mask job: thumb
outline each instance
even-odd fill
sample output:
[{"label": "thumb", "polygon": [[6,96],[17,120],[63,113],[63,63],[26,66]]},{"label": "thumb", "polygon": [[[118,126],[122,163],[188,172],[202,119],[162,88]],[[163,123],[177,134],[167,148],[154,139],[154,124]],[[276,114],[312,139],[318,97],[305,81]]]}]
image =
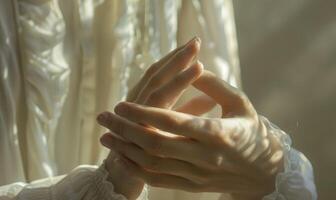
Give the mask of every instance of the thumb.
[{"label": "thumb", "polygon": [[181,112],[197,116],[201,115],[208,112],[209,111],[216,105],[216,102],[210,97],[207,95],[203,94],[199,96],[197,96],[195,97],[190,100],[184,104],[176,108],[175,111],[180,112]]},{"label": "thumb", "polygon": [[232,112],[240,110],[241,111],[242,107],[245,111],[245,106],[247,98],[243,92],[236,88],[230,85],[225,81],[216,76],[215,74],[209,71],[205,70],[204,70],[200,77],[193,83],[193,86],[199,90],[203,92],[212,98],[219,104],[221,105],[223,112],[224,113]]}]

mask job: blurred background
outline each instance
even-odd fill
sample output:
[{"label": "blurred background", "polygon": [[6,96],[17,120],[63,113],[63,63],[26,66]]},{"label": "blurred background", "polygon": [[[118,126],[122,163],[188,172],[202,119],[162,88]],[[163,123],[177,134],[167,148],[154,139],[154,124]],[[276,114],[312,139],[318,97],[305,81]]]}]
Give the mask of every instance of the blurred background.
[{"label": "blurred background", "polygon": [[311,161],[314,167],[319,199],[326,200],[336,199],[336,9],[336,1],[326,0],[321,1],[315,0],[284,0],[280,1],[272,0],[254,0],[250,1],[234,0],[234,4],[242,73],[243,88],[260,113],[266,116],[291,135],[295,147],[304,153]]}]

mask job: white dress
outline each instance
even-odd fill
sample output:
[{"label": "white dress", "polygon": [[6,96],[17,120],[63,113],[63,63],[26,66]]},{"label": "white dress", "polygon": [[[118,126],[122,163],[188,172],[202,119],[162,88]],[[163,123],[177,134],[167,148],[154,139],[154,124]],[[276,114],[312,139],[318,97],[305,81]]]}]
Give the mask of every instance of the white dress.
[{"label": "white dress", "polygon": [[[105,180],[107,173],[103,166],[86,166],[82,164],[99,165],[108,153],[97,141],[103,130],[95,122],[96,113],[106,110],[111,110],[117,102],[124,98],[129,87],[133,86],[148,66],[174,48],[197,34],[202,40],[201,60],[207,68],[233,85],[240,87],[240,76],[232,6],[230,0],[190,0],[186,1],[170,0],[161,1],[149,0],[0,0],[0,186],[0,199],[125,199],[122,195],[114,194],[113,185]],[[282,142],[285,153],[285,172],[277,175],[276,190],[263,199],[304,199],[317,199],[312,169],[308,160],[300,153],[290,148],[290,141],[288,136],[278,128],[269,123],[269,131],[277,135]],[[139,199],[209,200],[221,198],[226,200],[226,194],[192,194],[186,192],[153,188],[144,191]],[[190,92],[185,98],[194,94]]]}]

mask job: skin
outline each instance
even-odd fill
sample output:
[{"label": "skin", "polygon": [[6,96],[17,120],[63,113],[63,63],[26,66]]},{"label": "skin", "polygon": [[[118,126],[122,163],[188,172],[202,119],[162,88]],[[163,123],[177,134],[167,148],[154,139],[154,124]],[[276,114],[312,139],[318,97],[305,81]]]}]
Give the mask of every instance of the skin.
[{"label": "skin", "polygon": [[[171,64],[156,65],[146,73],[144,77],[130,94],[130,98],[116,106],[115,113],[105,112],[99,115],[98,122],[112,132],[104,135],[101,140],[102,144],[118,153],[119,157],[118,161],[128,175],[141,183],[145,182],[152,186],[183,190],[193,192],[207,192],[230,193],[234,199],[260,199],[265,195],[273,191],[275,175],[283,169],[282,149],[277,139],[268,133],[253,106],[244,93],[228,84],[210,72],[200,69],[191,73],[193,66],[201,66],[198,62],[194,65],[190,64],[199,51],[199,44],[195,50],[179,56],[180,50],[168,56]],[[171,110],[177,99],[191,83],[206,95],[195,98],[175,110]],[[205,113],[215,105],[216,102],[222,109],[222,116],[218,118],[210,118],[198,116]],[[186,70],[181,72],[181,65]],[[169,63],[168,60],[161,63]],[[131,197],[137,198],[136,194]]]},{"label": "skin", "polygon": [[[168,108],[172,106],[187,87],[200,76],[203,69],[203,67],[200,63],[195,61],[200,48],[200,42],[199,38],[192,38],[189,42],[182,46],[177,48],[149,67],[140,80],[129,92],[127,98],[127,102],[136,102],[140,104]],[[124,195],[129,199],[136,199],[140,194],[144,186],[144,182],[142,179],[126,170],[119,151],[112,149],[105,163],[110,175],[109,180],[114,184],[116,192]],[[204,103],[203,109],[207,109],[206,106],[212,106],[215,104],[209,97],[207,102],[204,98],[202,100]],[[197,97],[193,100],[197,102],[199,97]],[[101,122],[100,116],[96,119]],[[104,136],[101,141],[104,145]]]}]

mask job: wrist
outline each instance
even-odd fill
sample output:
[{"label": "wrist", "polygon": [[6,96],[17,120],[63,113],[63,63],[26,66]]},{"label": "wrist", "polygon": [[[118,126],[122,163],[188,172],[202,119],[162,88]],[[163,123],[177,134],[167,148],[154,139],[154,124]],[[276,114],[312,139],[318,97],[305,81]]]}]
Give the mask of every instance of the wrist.
[{"label": "wrist", "polygon": [[234,199],[240,200],[241,199],[248,200],[261,199],[265,196],[275,191],[275,185],[276,177],[279,173],[284,171],[284,150],[282,144],[280,140],[270,129],[267,125],[264,120],[259,118],[258,122],[259,122],[258,132],[269,142],[268,148],[260,155],[263,161],[264,162],[256,164],[261,176],[256,179],[260,187],[256,190],[254,194],[244,195],[236,195]]},{"label": "wrist", "polygon": [[144,182],[136,177],[135,177],[125,170],[127,168],[123,167],[122,162],[120,162],[119,155],[113,152],[111,152],[108,158],[105,162],[105,167],[109,174],[107,181],[111,182],[113,184],[115,192],[123,195],[129,200],[135,200],[140,195],[142,191],[144,186]]}]

